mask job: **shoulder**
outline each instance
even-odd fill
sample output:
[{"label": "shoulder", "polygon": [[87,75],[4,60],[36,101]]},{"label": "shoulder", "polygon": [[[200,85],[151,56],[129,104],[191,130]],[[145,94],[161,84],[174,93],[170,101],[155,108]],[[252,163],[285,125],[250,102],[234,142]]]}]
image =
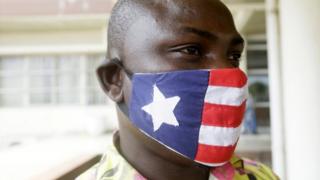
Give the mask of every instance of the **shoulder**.
[{"label": "shoulder", "polygon": [[272,171],[273,170],[264,164],[256,161],[249,160],[251,159],[241,158],[243,159],[241,159],[243,163],[244,169],[246,172],[250,173],[256,177],[256,179],[262,179],[273,180],[277,180],[280,178]]},{"label": "shoulder", "polygon": [[77,180],[94,180],[98,179],[96,177],[96,175],[98,164],[95,165],[89,169],[87,170],[79,176],[75,179]]},{"label": "shoulder", "polygon": [[133,179],[134,176],[137,176],[136,172],[117,151],[114,146],[109,146],[106,152],[101,159],[100,162],[95,165],[79,176],[76,180],[96,180],[101,179],[118,180],[122,180]]},{"label": "shoulder", "polygon": [[226,164],[223,166],[216,168],[212,170],[212,175],[217,179],[221,179],[221,177],[225,177],[226,175],[230,176],[230,179],[241,180],[249,180],[253,179],[258,180],[279,180],[279,177],[267,166],[262,163],[239,157],[234,155],[230,161]]}]

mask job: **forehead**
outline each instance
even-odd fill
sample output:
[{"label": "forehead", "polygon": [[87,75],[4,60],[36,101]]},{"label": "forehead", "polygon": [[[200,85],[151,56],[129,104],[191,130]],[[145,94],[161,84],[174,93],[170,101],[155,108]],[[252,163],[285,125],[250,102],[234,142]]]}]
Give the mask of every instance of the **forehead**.
[{"label": "forehead", "polygon": [[232,16],[230,12],[227,8],[221,1],[217,0],[177,0],[173,1],[169,1],[169,3],[165,3],[161,8],[151,8],[151,12],[156,20],[160,25],[169,29],[178,29],[185,26],[190,27],[194,27],[209,31],[213,31],[216,33],[232,33],[236,30]]},{"label": "forehead", "polygon": [[228,35],[232,36],[238,33],[235,27],[232,16],[230,12],[223,3],[218,0],[161,0],[162,3],[150,4],[145,7],[146,12],[145,15],[137,19],[128,30],[125,36],[125,41],[130,42],[132,40],[137,43],[137,41],[154,39],[169,35],[176,35],[180,33],[181,29],[188,27],[199,29],[221,36]]},{"label": "forehead", "polygon": [[[185,34],[184,30],[201,30],[201,32],[207,32],[214,35],[216,40],[226,40],[238,35],[238,33],[235,27],[232,16],[228,9],[219,0],[167,0],[168,3],[154,5],[145,7],[147,14],[137,19],[128,30],[124,40],[124,59],[136,59],[151,58],[146,55],[160,51],[154,51],[162,48],[170,42],[174,42],[178,39],[189,39],[183,35]],[[160,1],[164,2],[165,0]]]}]

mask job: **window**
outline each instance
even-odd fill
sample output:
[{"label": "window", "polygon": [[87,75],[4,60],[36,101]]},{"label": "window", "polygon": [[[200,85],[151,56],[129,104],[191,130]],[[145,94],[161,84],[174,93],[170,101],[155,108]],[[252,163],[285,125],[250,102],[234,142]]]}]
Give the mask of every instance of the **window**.
[{"label": "window", "polygon": [[96,71],[95,71],[101,61],[101,57],[99,56],[91,56],[90,61],[87,61],[86,72],[86,94],[88,95],[87,98],[87,102],[89,105],[96,104],[101,104],[105,102],[106,96],[105,94],[101,93],[101,88],[96,88],[100,86],[99,85],[96,75]]},{"label": "window", "polygon": [[22,103],[24,90],[23,87],[24,83],[24,79],[23,78],[24,74],[23,72],[25,67],[24,66],[23,59],[22,59],[18,57],[11,57],[9,58],[1,59],[0,62],[0,106],[6,105],[10,106],[15,105],[21,105]]},{"label": "window", "polygon": [[95,69],[102,59],[103,55],[53,55],[51,56],[36,56],[14,57],[0,57],[0,106],[16,106],[39,105],[55,105],[59,104],[66,105],[91,105],[106,104],[106,98],[99,86],[97,80],[95,73]]},{"label": "window", "polygon": [[263,132],[269,132],[270,121],[269,98],[269,85],[268,70],[267,49],[265,41],[248,41],[248,52],[247,52],[249,83],[249,91],[253,98],[255,102],[255,111],[257,119],[258,131]]}]

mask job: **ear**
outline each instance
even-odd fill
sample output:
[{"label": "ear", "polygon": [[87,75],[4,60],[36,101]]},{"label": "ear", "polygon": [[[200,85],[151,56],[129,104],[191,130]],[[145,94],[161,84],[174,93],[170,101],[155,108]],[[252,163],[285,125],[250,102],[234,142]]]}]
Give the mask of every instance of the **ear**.
[{"label": "ear", "polygon": [[101,86],[104,91],[113,101],[118,103],[123,101],[124,100],[123,87],[123,80],[120,67],[119,67],[113,63],[112,62],[111,64],[109,59],[107,59],[97,68],[96,72]]}]

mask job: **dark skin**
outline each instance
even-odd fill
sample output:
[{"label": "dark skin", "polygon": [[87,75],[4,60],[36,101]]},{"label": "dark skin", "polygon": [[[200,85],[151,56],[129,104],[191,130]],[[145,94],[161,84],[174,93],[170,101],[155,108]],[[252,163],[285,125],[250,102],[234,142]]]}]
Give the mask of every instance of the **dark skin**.
[{"label": "dark skin", "polygon": [[[244,45],[243,40],[236,29],[231,15],[229,11],[221,2],[213,0],[181,0],[183,6],[169,7],[160,7],[146,10],[149,16],[144,16],[138,19],[128,30],[125,37],[123,50],[109,52],[109,58],[118,58],[123,63],[124,67],[134,73],[140,72],[166,72],[179,70],[194,69],[229,68],[238,67],[240,58]],[[119,130],[114,137],[114,144],[123,157],[138,171],[145,177],[149,179],[159,179],[174,180],[178,179],[191,180],[198,179],[196,180],[208,179],[210,168],[199,164],[172,151],[146,136],[133,126],[127,116],[118,108]],[[129,104],[132,84],[126,73],[117,66],[107,62],[98,69],[98,75],[105,91],[111,99],[118,103],[122,103]],[[167,14],[165,18],[163,14]]]}]

